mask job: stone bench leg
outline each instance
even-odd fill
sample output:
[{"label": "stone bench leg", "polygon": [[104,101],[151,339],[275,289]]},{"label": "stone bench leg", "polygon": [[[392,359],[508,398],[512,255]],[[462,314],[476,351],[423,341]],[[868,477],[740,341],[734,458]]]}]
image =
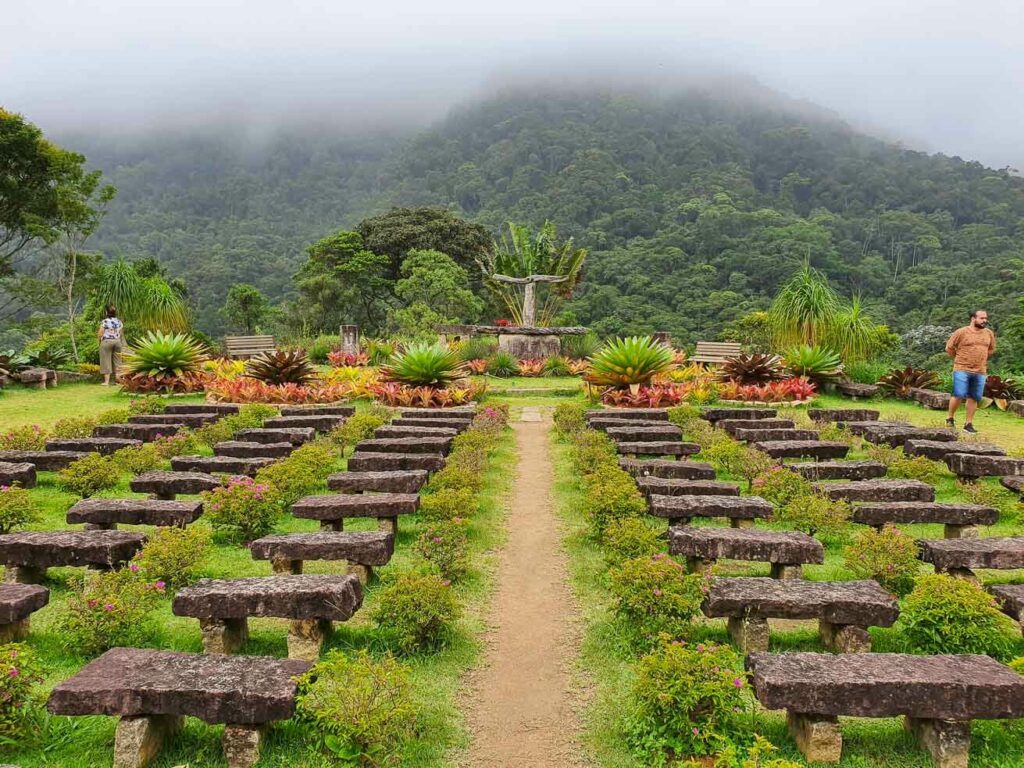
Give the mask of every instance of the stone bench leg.
[{"label": "stone bench leg", "polygon": [[835,653],[868,653],[871,649],[871,637],[865,628],[854,625],[833,624],[819,619],[819,630],[823,644],[831,651]]},{"label": "stone bench leg", "polygon": [[755,525],[755,520],[746,518],[730,518],[730,527],[737,529],[744,529],[753,528]]},{"label": "stone bench leg", "polygon": [[26,618],[7,624],[0,624],[0,645],[10,643],[18,642],[27,638],[30,628],[30,618]]},{"label": "stone bench leg", "polygon": [[272,569],[275,574],[297,575],[302,574],[303,570],[303,560],[293,560],[285,558],[271,558],[271,565]]},{"label": "stone bench leg", "polygon": [[290,620],[287,642],[289,658],[313,662],[318,660],[322,649],[333,631],[333,625],[330,620],[314,619]]},{"label": "stone bench leg", "polygon": [[837,717],[797,713],[787,710],[787,724],[791,735],[797,746],[808,762],[837,762],[841,759],[842,745],[842,738]]},{"label": "stone bench leg", "polygon": [[35,568],[30,566],[8,565],[5,568],[5,574],[4,581],[8,583],[37,584],[41,584],[45,581],[46,568]]},{"label": "stone bench leg", "polygon": [[705,574],[709,574],[715,566],[716,561],[712,559],[705,559],[694,557],[687,557],[687,568],[690,573]]},{"label": "stone bench leg", "polygon": [[378,529],[387,532],[394,536],[397,536],[398,530],[398,517],[392,517],[388,518],[382,517],[378,519]]},{"label": "stone bench leg", "polygon": [[798,580],[802,579],[802,564],[797,564],[771,563],[771,569],[770,574],[771,578],[782,580]]},{"label": "stone bench leg", "polygon": [[960,525],[946,524],[944,527],[944,539],[957,539],[961,538],[968,539],[975,539],[979,537],[979,532],[977,526],[971,525]]},{"label": "stone bench leg", "polygon": [[230,654],[235,653],[248,641],[248,630],[247,619],[217,619],[211,618],[200,620],[204,653]]},{"label": "stone bench leg", "polygon": [[165,500],[172,501],[176,499],[176,493],[170,492],[160,492],[151,494],[151,498],[158,500]]},{"label": "stone bench leg", "polygon": [[690,522],[690,518],[682,517],[673,517],[668,519],[669,527],[684,526],[688,525]]},{"label": "stone bench leg", "polygon": [[115,735],[113,768],[144,768],[159,752],[165,739],[177,731],[181,726],[183,717],[172,715],[155,715],[136,717],[124,717],[119,720]]},{"label": "stone bench leg", "polygon": [[769,627],[767,619],[756,617],[729,617],[728,622],[728,629],[731,640],[742,654],[768,651],[769,643]]},{"label": "stone bench leg", "polygon": [[262,739],[265,726],[253,725],[229,725],[225,727],[222,737],[222,743],[225,757],[229,768],[251,768],[258,761]]},{"label": "stone bench leg", "polygon": [[89,531],[104,530],[116,530],[117,527],[115,523],[87,523],[83,525],[83,530]]},{"label": "stone bench leg", "polygon": [[373,570],[371,566],[349,561],[347,564],[347,573],[356,576],[359,580],[361,585],[365,587],[373,576]]},{"label": "stone bench leg", "polygon": [[920,746],[928,752],[938,768],[968,768],[968,757],[971,739],[970,722],[928,719],[919,719],[907,717],[904,724],[914,735]]},{"label": "stone bench leg", "polygon": [[323,531],[327,531],[340,532],[344,530],[344,521],[342,518],[337,520],[321,520],[320,525],[320,529]]}]

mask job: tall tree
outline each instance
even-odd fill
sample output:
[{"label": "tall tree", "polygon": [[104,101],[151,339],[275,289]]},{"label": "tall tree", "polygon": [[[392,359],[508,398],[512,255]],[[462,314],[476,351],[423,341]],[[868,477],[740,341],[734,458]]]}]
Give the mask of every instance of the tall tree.
[{"label": "tall tree", "polygon": [[402,278],[395,284],[395,294],[405,305],[389,312],[389,326],[403,336],[425,340],[436,337],[436,325],[476,321],[485,305],[470,289],[468,273],[446,254],[432,250],[414,250],[408,254],[402,265]]},{"label": "tall tree", "polygon": [[255,330],[267,316],[270,309],[269,301],[258,289],[251,285],[243,283],[237,283],[230,286],[222,312],[227,321],[235,328],[239,328],[249,335],[253,334]]}]

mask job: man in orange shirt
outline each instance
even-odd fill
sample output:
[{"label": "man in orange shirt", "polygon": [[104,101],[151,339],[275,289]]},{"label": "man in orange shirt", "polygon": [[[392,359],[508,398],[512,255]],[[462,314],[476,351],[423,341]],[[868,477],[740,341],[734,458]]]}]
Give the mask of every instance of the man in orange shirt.
[{"label": "man in orange shirt", "polygon": [[979,401],[983,398],[987,371],[987,361],[996,349],[995,335],[987,326],[987,312],[983,310],[973,310],[970,315],[970,322],[967,326],[957,329],[948,340],[945,351],[953,360],[953,390],[948,413],[947,424],[951,427],[955,427],[954,417],[962,401],[966,399],[966,420],[964,431],[972,434],[977,432],[973,425],[973,418]]}]

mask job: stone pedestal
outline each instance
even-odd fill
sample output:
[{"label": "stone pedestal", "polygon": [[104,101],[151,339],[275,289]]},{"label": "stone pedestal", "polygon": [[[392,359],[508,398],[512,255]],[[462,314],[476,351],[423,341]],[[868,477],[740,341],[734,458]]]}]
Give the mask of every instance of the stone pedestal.
[{"label": "stone pedestal", "polygon": [[223,731],[222,742],[225,757],[229,768],[251,768],[258,761],[264,727],[251,725],[227,725]]},{"label": "stone pedestal", "polygon": [[302,574],[303,570],[303,561],[284,558],[271,558],[271,565],[272,569],[275,574],[294,575]]},{"label": "stone pedestal", "polygon": [[357,325],[342,325],[340,328],[341,352],[345,354],[352,354],[354,355],[359,353],[359,329]]},{"label": "stone pedestal", "polygon": [[6,565],[5,571],[4,581],[10,583],[35,584],[42,584],[45,579],[46,569],[35,568],[27,566]]},{"label": "stone pedestal", "polygon": [[382,518],[378,518],[378,529],[386,532],[397,537],[398,529],[398,517],[390,518],[380,517]]},{"label": "stone pedestal", "polygon": [[711,574],[716,561],[709,559],[705,559],[694,557],[687,557],[687,568],[690,573],[703,574]]},{"label": "stone pedestal", "polygon": [[183,718],[172,715],[154,715],[138,717],[124,717],[119,720],[115,734],[113,768],[145,768],[159,752],[165,739],[181,728]]},{"label": "stone pedestal", "polygon": [[312,663],[318,660],[323,647],[333,632],[333,623],[329,620],[308,619],[310,620],[290,620],[287,642],[289,658],[307,661]]},{"label": "stone pedestal", "polygon": [[974,539],[979,538],[979,534],[977,526],[971,525],[960,525],[946,524],[944,527],[944,538],[949,539],[959,539],[957,538]]},{"label": "stone pedestal", "polygon": [[0,624],[0,645],[10,643],[19,642],[27,638],[30,630],[30,620],[26,618],[7,624]]},{"label": "stone pedestal", "polygon": [[783,580],[798,580],[802,579],[802,565],[798,564],[794,564],[772,563],[770,574],[771,578]]},{"label": "stone pedestal", "polygon": [[921,747],[927,750],[938,768],[968,768],[968,756],[970,747],[971,735],[969,722],[906,718],[905,725],[914,735]]},{"label": "stone pedestal", "polygon": [[248,640],[248,627],[246,618],[238,619],[200,619],[201,628],[204,653],[230,654],[238,652]]},{"label": "stone pedestal", "polygon": [[560,337],[556,335],[517,334],[513,332],[498,335],[498,346],[500,350],[507,352],[518,359],[541,359],[560,354]]},{"label": "stone pedestal", "polygon": [[362,586],[366,586],[373,577],[373,570],[371,566],[351,562],[347,562],[347,573],[356,576]]},{"label": "stone pedestal", "polygon": [[744,655],[759,652],[767,652],[769,644],[769,625],[766,619],[755,617],[729,617],[728,622],[728,630],[730,637],[740,653]]},{"label": "stone pedestal", "polygon": [[831,651],[837,653],[868,653],[871,649],[871,641],[870,636],[866,629],[858,626],[835,624],[819,620],[819,630],[823,644]]},{"label": "stone pedestal", "polygon": [[837,717],[795,713],[787,710],[787,724],[792,737],[808,762],[840,762],[842,749],[842,738]]},{"label": "stone pedestal", "polygon": [[344,521],[342,518],[337,520],[321,520],[320,525],[320,529],[323,531],[327,531],[340,532],[344,530]]},{"label": "stone pedestal", "polygon": [[742,518],[730,518],[730,527],[737,529],[745,529],[752,528],[756,525],[754,519]]}]

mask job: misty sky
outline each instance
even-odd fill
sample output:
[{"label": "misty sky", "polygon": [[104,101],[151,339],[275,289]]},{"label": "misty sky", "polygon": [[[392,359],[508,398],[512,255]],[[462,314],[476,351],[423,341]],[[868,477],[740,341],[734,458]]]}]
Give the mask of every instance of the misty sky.
[{"label": "misty sky", "polygon": [[116,127],[199,126],[226,119],[263,125],[312,117],[361,126],[381,119],[420,122],[439,118],[450,105],[511,79],[600,78],[608,74],[648,78],[657,84],[722,71],[751,75],[772,89],[831,108],[853,124],[914,147],[1024,169],[1024,4],[1018,0],[709,0],[700,3],[647,0],[433,0],[334,0],[0,0],[0,105],[23,113],[49,131],[98,132]]}]

